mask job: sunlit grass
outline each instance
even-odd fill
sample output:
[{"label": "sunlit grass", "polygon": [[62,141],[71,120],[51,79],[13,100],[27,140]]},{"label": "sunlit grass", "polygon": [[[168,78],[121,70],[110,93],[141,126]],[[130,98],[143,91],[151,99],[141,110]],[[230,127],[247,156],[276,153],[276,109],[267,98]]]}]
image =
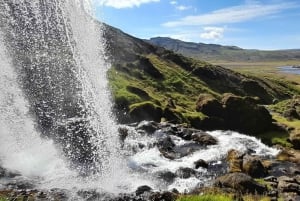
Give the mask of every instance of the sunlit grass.
[{"label": "sunlit grass", "polygon": [[214,195],[212,194],[207,194],[203,195],[194,195],[182,196],[176,200],[179,201],[234,201],[233,197],[231,195],[221,194],[217,195],[219,194]]}]

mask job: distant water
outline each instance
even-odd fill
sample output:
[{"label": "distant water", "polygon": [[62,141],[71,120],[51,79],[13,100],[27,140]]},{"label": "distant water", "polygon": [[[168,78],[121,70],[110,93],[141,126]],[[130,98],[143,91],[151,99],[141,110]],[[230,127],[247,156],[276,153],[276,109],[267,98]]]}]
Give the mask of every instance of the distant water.
[{"label": "distant water", "polygon": [[277,68],[281,69],[280,70],[280,72],[291,74],[293,74],[300,75],[300,68],[296,68],[292,66],[282,66]]}]

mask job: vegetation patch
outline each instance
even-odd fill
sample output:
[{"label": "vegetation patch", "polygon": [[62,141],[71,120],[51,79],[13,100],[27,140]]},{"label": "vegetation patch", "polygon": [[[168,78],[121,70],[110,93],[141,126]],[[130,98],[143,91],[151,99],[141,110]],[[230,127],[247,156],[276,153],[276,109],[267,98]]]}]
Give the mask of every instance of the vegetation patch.
[{"label": "vegetation patch", "polygon": [[205,194],[203,195],[192,195],[182,196],[177,199],[177,201],[234,201],[233,197],[232,195],[220,194]]}]

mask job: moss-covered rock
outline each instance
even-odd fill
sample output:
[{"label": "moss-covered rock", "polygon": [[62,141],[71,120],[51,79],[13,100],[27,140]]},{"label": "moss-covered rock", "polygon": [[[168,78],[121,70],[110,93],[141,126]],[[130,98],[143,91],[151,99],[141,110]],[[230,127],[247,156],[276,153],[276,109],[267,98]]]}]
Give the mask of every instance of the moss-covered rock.
[{"label": "moss-covered rock", "polygon": [[231,188],[241,193],[255,193],[262,194],[266,192],[266,187],[261,185],[250,177],[249,175],[242,173],[230,173],[217,178],[214,184],[215,186],[220,187]]},{"label": "moss-covered rock", "polygon": [[267,130],[271,128],[272,124],[272,117],[267,109],[252,102],[247,99],[231,94],[225,94],[222,99],[223,106],[224,110],[224,117],[226,126],[230,129],[236,130],[241,132],[253,134],[259,133]]},{"label": "moss-covered rock", "polygon": [[223,108],[221,103],[215,98],[210,94],[200,94],[200,95],[197,101],[196,106],[196,111],[202,112],[204,114],[208,116],[212,116],[221,117],[223,112]]},{"label": "moss-covered rock", "polygon": [[163,113],[163,109],[152,102],[148,101],[145,102],[133,104],[130,107],[130,109],[129,114],[132,120],[135,121],[146,120],[155,121],[159,122],[161,120]]}]

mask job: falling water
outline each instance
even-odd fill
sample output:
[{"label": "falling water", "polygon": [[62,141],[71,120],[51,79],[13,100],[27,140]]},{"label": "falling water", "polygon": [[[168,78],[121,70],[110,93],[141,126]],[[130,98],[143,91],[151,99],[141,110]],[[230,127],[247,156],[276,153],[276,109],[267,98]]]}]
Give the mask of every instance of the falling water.
[{"label": "falling water", "polygon": [[[104,55],[105,44],[101,37],[101,25],[92,18],[89,1],[79,0],[56,0],[52,1],[38,0],[5,0],[0,2],[1,50],[1,94],[0,99],[1,149],[0,158],[2,167],[18,171],[25,175],[41,177],[47,175],[51,181],[59,181],[58,176],[62,176],[62,187],[66,187],[67,182],[64,177],[72,177],[77,174],[94,178],[104,181],[109,177],[111,182],[117,173],[124,174],[120,167],[124,166],[118,149],[117,128],[111,110],[111,103],[107,85],[106,72],[108,65]],[[45,181],[49,186],[58,187],[59,184]]]},{"label": "falling water", "polygon": [[[191,180],[178,180],[170,185],[163,185],[161,181],[153,179],[158,171],[165,170],[173,172],[181,165],[191,166],[196,158],[201,157],[211,162],[220,160],[230,148],[242,149],[247,146],[265,154],[272,155],[274,150],[266,147],[257,140],[234,133],[218,132],[212,133],[221,143],[177,160],[172,161],[163,157],[155,146],[156,136],[142,136],[136,132],[130,132],[125,142],[124,150],[120,149],[118,137],[118,127],[111,112],[112,108],[106,75],[109,64],[105,57],[105,42],[102,37],[103,26],[92,17],[91,1],[85,0],[1,0],[0,5],[0,63],[1,67],[0,80],[0,166],[10,171],[17,172],[27,179],[34,181],[38,188],[59,188],[72,190],[91,189],[112,193],[131,192],[140,185],[149,185],[156,189],[169,189],[175,187],[183,191],[203,182],[205,178],[191,178]],[[180,146],[188,143],[174,137],[174,141]],[[156,134],[160,135],[159,130]]]}]

